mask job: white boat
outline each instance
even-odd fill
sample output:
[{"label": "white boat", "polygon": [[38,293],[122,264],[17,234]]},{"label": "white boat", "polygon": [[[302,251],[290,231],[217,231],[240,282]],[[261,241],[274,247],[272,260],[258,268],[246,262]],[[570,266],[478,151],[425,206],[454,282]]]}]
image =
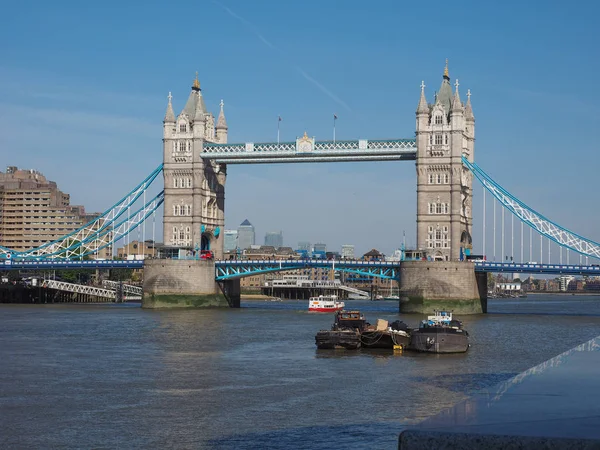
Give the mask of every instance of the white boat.
[{"label": "white boat", "polygon": [[325,296],[321,295],[317,297],[309,297],[309,311],[316,312],[332,312],[344,309],[345,303],[341,301],[338,301],[338,297],[335,295],[327,295]]}]

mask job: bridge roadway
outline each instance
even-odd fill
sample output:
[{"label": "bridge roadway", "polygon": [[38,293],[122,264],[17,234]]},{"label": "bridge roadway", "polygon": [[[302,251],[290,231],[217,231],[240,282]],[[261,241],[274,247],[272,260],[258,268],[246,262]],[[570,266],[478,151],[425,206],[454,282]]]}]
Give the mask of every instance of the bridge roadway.
[{"label": "bridge roadway", "polygon": [[[399,261],[371,261],[349,260],[296,259],[294,260],[215,260],[216,280],[222,280],[240,278],[256,274],[308,268],[327,268],[364,275],[389,279],[396,279]],[[143,269],[144,260],[85,260],[81,261],[73,260],[0,260],[0,270],[53,270],[76,269],[113,269],[117,268],[136,269]],[[498,272],[567,275],[595,275],[600,276],[600,266],[596,265],[538,264],[521,263],[484,262],[475,262],[475,271],[498,273]]]}]

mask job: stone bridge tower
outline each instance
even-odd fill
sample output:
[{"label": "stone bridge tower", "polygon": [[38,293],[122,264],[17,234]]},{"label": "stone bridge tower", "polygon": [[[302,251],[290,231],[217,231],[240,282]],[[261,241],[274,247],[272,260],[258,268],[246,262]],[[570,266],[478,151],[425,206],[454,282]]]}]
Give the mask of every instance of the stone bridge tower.
[{"label": "stone bridge tower", "polygon": [[472,173],[462,165],[461,159],[463,155],[470,161],[474,160],[475,121],[468,91],[466,104],[462,103],[458,92],[459,83],[456,79],[454,94],[451,88],[447,60],[441,86],[431,105],[427,102],[424,91],[425,85],[421,83],[421,95],[416,114],[416,128],[417,150],[416,162],[417,180],[417,244],[419,249],[424,250],[430,259],[456,261],[470,253],[472,248]]},{"label": "stone bridge tower", "polygon": [[176,117],[173,110],[172,97],[170,93],[163,125],[163,137],[164,187],[165,193],[163,227],[163,243],[175,253],[179,249],[185,254],[191,254],[197,250],[212,250],[217,258],[223,257],[224,198],[226,175],[226,165],[202,159],[203,142],[226,143],[228,130],[221,100],[219,115],[216,124],[213,114],[207,111],[198,79],[197,73],[188,99],[181,113]]}]

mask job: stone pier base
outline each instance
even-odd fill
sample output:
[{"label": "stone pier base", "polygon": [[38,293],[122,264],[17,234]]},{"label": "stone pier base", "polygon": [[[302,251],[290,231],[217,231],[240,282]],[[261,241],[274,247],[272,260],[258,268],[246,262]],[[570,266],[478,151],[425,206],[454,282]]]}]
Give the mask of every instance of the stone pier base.
[{"label": "stone pier base", "polygon": [[215,266],[213,261],[201,260],[186,260],[154,259],[144,261],[144,276],[142,308],[203,307],[240,307],[240,287],[239,280],[232,280],[220,283],[215,282]]},{"label": "stone pier base", "polygon": [[411,313],[432,314],[434,310],[445,310],[452,311],[458,315],[485,313],[487,309],[487,281],[486,274],[475,274],[474,264],[469,262],[421,261],[402,261],[400,265],[400,303],[399,308],[401,313]]}]

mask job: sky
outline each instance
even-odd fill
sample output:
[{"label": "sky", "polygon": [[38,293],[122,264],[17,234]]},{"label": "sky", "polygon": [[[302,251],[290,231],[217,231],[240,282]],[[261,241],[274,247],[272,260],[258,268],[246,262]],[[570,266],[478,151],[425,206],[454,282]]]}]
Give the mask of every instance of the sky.
[{"label": "sky", "polygon": [[[177,2],[54,2],[29,1],[27,7],[13,2],[3,6],[5,21],[0,31],[0,154],[3,165],[39,170],[71,196],[72,204],[83,204],[89,212],[109,208],[162,162],[162,125],[168,93],[172,91],[175,113],[182,110],[197,70],[207,106],[217,116],[220,99],[224,99],[230,142],[267,142],[277,140],[277,117],[281,115],[281,140],[292,140],[306,132],[317,139],[332,139],[333,114],[337,114],[336,139],[414,138],[416,108],[423,79],[429,102],[440,85],[446,57],[452,82],[458,77],[463,98],[469,88],[476,121],[475,161],[506,189],[550,219],[589,238],[599,241],[597,194],[600,158],[596,127],[600,119],[599,54],[600,31],[596,25],[600,4],[592,1],[564,2],[429,2],[304,0],[300,1],[184,0]],[[358,254],[376,248],[388,254],[400,246],[405,231],[407,246],[416,244],[416,178],[414,162],[396,162],[241,165],[229,166],[226,190],[226,228],[236,228],[246,218],[255,225],[259,244],[268,230],[284,230],[284,244],[295,247],[298,241],[326,242],[329,250],[339,250],[342,244],[354,244]],[[476,185],[474,203],[474,251],[482,248],[482,187]],[[489,222],[486,242],[491,241]]]}]

